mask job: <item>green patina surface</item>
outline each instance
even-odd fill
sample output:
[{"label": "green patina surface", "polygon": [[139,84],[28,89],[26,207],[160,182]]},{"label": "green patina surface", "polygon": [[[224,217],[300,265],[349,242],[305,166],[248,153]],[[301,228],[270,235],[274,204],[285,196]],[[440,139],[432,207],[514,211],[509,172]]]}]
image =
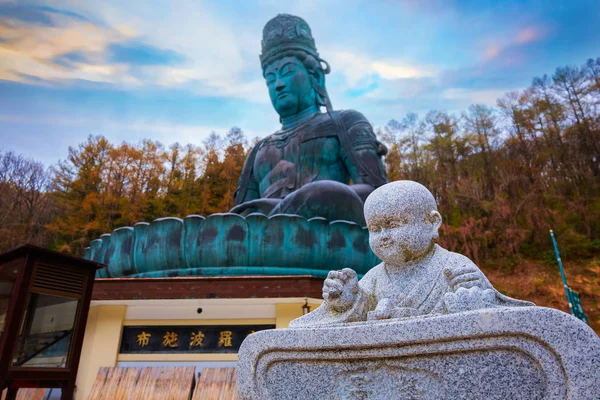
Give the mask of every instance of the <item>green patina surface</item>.
[{"label": "green patina surface", "polygon": [[270,217],[260,214],[252,214],[246,217],[235,214],[212,214],[206,218],[196,215],[191,215],[182,220],[178,218],[162,218],[149,223],[139,223],[132,227],[122,227],[93,241],[85,254],[85,258],[107,264],[108,268],[99,271],[98,277],[172,277],[179,276],[310,275],[323,279],[331,269],[351,268],[361,275],[380,262],[368,246],[368,230],[352,222],[342,221],[329,222],[319,217],[308,220],[295,215],[278,215]]},{"label": "green patina surface", "polygon": [[279,117],[282,124],[280,129],[256,143],[246,160],[234,196],[235,206],[230,212],[246,216],[258,212],[271,216],[282,214],[293,214],[309,219],[316,216],[323,217],[331,221],[342,220],[365,224],[363,213],[364,200],[375,188],[387,183],[387,178],[382,158],[387,152],[386,147],[378,141],[370,123],[362,114],[354,110],[334,110],[325,83],[325,77],[331,70],[328,63],[320,57],[309,24],[300,17],[281,13],[269,21],[264,27],[260,58],[263,75],[271,102]]}]

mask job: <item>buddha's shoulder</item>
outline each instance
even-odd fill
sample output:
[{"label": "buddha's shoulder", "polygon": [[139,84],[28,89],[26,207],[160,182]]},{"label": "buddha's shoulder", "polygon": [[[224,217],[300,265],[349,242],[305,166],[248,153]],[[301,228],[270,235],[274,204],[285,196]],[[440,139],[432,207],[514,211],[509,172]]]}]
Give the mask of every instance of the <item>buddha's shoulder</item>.
[{"label": "buddha's shoulder", "polygon": [[333,112],[338,115],[343,122],[347,129],[349,129],[353,126],[360,123],[365,123],[370,124],[367,118],[360,112],[355,110],[350,109],[348,110],[337,110]]},{"label": "buddha's shoulder", "polygon": [[[286,140],[291,137],[306,129],[318,131],[330,131],[334,122],[333,122],[329,113],[320,113],[312,119],[290,130],[279,130],[271,134],[260,140],[257,144],[261,146],[282,140]],[[349,109],[351,110],[336,110],[331,112],[339,117],[348,131],[357,124],[367,124],[370,126],[368,119],[361,113],[355,110]]]},{"label": "buddha's shoulder", "polygon": [[[361,123],[365,123],[370,125],[369,121],[363,114],[358,111],[350,109],[351,110],[336,110],[331,113],[340,118],[343,122],[345,127],[349,129],[355,125]],[[329,125],[333,123],[329,114],[330,113],[321,113],[308,123],[319,126],[325,124]]]}]

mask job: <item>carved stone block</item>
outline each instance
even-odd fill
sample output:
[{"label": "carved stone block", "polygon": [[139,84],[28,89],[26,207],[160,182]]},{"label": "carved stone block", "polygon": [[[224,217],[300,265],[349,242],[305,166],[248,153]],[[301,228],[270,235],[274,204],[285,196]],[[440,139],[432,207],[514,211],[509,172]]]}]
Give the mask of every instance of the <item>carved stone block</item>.
[{"label": "carved stone block", "polygon": [[240,350],[237,372],[238,395],[241,400],[330,399],[433,399],[546,399],[600,399],[600,339],[586,324],[560,311],[539,307],[506,308],[502,307],[454,314],[351,323],[328,326],[262,331],[247,337]]}]

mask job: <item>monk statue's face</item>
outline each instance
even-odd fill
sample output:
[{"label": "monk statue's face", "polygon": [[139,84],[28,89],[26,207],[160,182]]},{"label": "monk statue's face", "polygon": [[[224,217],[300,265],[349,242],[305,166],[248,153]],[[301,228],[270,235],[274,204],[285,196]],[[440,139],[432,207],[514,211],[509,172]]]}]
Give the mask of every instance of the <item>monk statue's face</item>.
[{"label": "monk statue's face", "polygon": [[315,93],[312,87],[309,73],[303,64],[296,57],[285,57],[272,63],[265,68],[264,76],[267,84],[271,101],[275,109],[282,118],[293,116],[315,104]]},{"label": "monk statue's face", "polygon": [[409,181],[397,181],[382,186],[371,193],[365,203],[364,211],[369,233],[370,246],[374,253],[387,264],[399,266],[423,258],[433,249],[438,230],[441,224],[441,216],[437,211],[433,197],[427,189],[418,183]]}]

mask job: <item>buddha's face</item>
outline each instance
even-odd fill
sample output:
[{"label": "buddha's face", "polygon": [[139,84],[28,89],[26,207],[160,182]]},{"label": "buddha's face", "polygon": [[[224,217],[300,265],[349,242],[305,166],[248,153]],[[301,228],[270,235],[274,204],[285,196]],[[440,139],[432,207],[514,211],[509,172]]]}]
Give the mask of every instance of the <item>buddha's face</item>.
[{"label": "buddha's face", "polygon": [[315,104],[315,93],[312,87],[310,76],[303,63],[294,57],[285,57],[272,63],[265,68],[264,75],[268,88],[271,101],[275,109],[282,118],[290,117],[302,111]]},{"label": "buddha's face", "polygon": [[437,236],[437,230],[439,226],[436,218],[440,215],[432,209],[432,213],[427,213],[422,210],[406,210],[383,211],[371,216],[366,213],[370,247],[379,258],[388,264],[399,265],[418,260],[430,252],[433,248],[434,240]]}]

